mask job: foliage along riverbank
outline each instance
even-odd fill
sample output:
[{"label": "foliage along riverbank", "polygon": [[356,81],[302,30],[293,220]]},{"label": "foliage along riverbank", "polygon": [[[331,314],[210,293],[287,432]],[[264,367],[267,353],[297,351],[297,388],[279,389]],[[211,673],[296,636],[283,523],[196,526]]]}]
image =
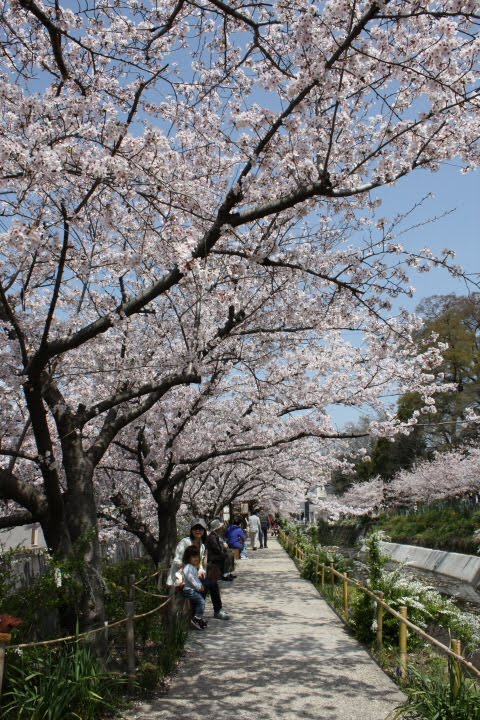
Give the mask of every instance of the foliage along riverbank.
[{"label": "foliage along riverbank", "polygon": [[[384,616],[382,649],[375,648],[376,626],[376,603],[361,590],[353,587],[350,591],[347,623],[350,629],[359,640],[367,644],[387,673],[402,685],[409,698],[405,706],[399,708],[396,717],[404,717],[410,720],[432,720],[437,717],[446,720],[463,720],[480,716],[480,689],[472,679],[460,674],[455,682],[452,673],[457,671],[448,660],[416,634],[408,632],[408,669],[406,674],[402,672],[398,651],[399,641],[399,622],[389,614]],[[449,636],[460,640],[466,657],[480,647],[480,618],[459,609],[453,601],[442,596],[432,588],[405,575],[401,568],[390,572],[385,569],[387,559],[380,553],[379,542],[382,536],[379,532],[370,534],[367,540],[368,554],[366,567],[368,578],[366,585],[376,593],[383,592],[384,601],[396,611],[407,606],[409,621],[432,634],[436,627],[448,632]],[[286,526],[285,530],[304,554],[299,566],[302,576],[319,585],[317,571],[320,563],[333,564],[338,571],[355,575],[355,566],[352,561],[313,542],[303,528]],[[341,594],[334,583],[327,582],[322,589],[325,599],[344,617]]]}]

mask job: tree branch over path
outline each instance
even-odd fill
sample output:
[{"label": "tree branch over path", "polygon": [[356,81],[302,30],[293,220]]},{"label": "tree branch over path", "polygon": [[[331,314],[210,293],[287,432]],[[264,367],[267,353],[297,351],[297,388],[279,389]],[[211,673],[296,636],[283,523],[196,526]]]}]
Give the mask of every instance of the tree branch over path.
[{"label": "tree branch over path", "polygon": [[[237,183],[227,194],[217,213],[216,219],[191,254],[193,259],[206,258],[218,241],[223,227],[229,225],[236,227],[292,207],[310,198],[319,196],[332,197],[332,188],[328,176],[324,176],[320,181],[278,200],[267,203],[244,213],[232,213],[233,208],[240,202],[243,196],[241,185],[253,168],[253,163],[249,161],[241,172]],[[51,358],[80,346],[112,327],[118,318],[130,317],[141,310],[154,299],[179,283],[184,274],[175,266],[149,289],[125,303],[119,304],[114,312],[101,318],[66,338],[52,341],[40,349],[33,357],[27,367],[29,373],[39,373]],[[257,159],[268,145],[285,121],[318,84],[312,83],[301,91],[298,95],[280,115],[255,148],[254,154]],[[330,69],[378,11],[378,6],[374,3],[357,23],[325,64],[326,70]],[[375,182],[353,191],[347,190],[336,192],[334,197],[347,197],[358,192],[366,192],[379,184]]]}]

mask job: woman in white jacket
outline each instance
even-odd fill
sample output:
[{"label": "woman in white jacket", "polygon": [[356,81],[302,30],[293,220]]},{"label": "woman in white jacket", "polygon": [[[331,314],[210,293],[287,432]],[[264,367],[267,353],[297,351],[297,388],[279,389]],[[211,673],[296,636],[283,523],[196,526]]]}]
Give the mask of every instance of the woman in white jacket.
[{"label": "woman in white jacket", "polygon": [[167,586],[176,586],[176,575],[182,569],[183,563],[183,556],[187,547],[191,545],[196,545],[200,551],[200,562],[199,575],[205,574],[205,566],[204,561],[206,549],[205,544],[207,532],[207,525],[203,519],[197,518],[192,521],[190,528],[190,535],[180,540],[176,547],[175,554],[167,579]]},{"label": "woman in white jacket", "polygon": [[199,575],[205,588],[210,595],[213,607],[215,619],[228,620],[230,616],[222,609],[222,603],[219,586],[217,579],[210,579],[206,577],[205,561],[206,547],[207,526],[204,520],[196,518],[192,521],[190,529],[190,535],[179,541],[176,548],[174,557],[167,580],[167,585],[172,587],[183,582],[181,572],[183,564],[183,558],[186,548],[191,545],[196,545],[200,551],[200,560]]}]

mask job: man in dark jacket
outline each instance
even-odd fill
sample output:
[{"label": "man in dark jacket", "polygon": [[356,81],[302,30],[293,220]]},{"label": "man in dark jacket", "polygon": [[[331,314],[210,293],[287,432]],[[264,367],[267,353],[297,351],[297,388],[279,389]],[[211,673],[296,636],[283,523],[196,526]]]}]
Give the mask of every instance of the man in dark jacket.
[{"label": "man in dark jacket", "polygon": [[212,574],[218,574],[218,578],[226,581],[230,581],[234,580],[236,576],[232,574],[232,556],[229,554],[228,545],[223,537],[224,529],[224,525],[219,519],[214,519],[210,524],[209,529],[209,533],[206,544],[207,558],[207,577],[209,572]]},{"label": "man in dark jacket", "polygon": [[258,516],[260,521],[261,529],[259,533],[260,548],[267,548],[267,542],[269,523],[268,516],[263,509],[258,512]]}]

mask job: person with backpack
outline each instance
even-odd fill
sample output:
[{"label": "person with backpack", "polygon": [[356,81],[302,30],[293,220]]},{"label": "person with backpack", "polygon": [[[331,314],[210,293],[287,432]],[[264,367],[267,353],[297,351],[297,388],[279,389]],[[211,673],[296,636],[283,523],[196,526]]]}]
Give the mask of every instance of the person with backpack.
[{"label": "person with backpack", "polygon": [[207,577],[215,577],[219,580],[228,581],[233,581],[237,576],[232,574],[233,563],[233,553],[229,550],[228,545],[223,536],[225,528],[223,523],[219,519],[214,519],[210,524],[209,529],[210,531],[207,540]]},{"label": "person with backpack", "polygon": [[260,510],[258,514],[259,519],[260,523],[259,540],[260,544],[260,548],[267,548],[267,541],[269,525],[269,521],[267,513],[262,510]]},{"label": "person with backpack", "polygon": [[240,526],[240,518],[234,518],[233,522],[228,526],[225,532],[225,538],[229,548],[234,551],[238,551],[237,556],[240,557],[244,548],[247,537],[245,532]]}]

